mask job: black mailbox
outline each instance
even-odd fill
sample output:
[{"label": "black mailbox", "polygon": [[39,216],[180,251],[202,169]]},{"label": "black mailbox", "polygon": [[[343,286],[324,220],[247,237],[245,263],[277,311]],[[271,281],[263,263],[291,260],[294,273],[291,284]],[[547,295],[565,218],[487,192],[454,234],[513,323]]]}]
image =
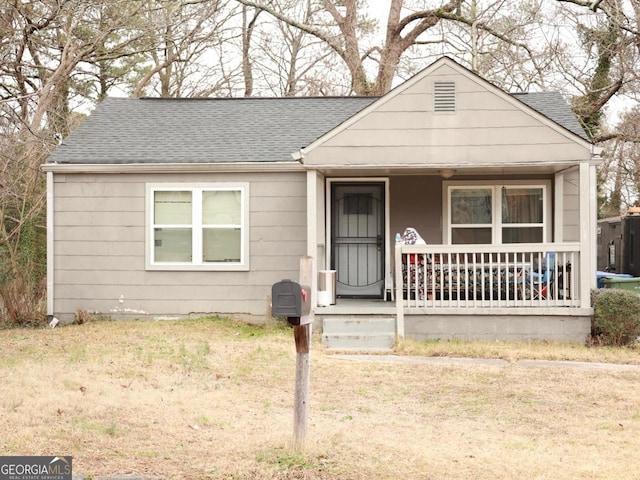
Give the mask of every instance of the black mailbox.
[{"label": "black mailbox", "polygon": [[300,317],[310,314],[310,288],[306,286],[302,286],[296,282],[286,279],[272,285],[272,315],[275,317],[286,317],[289,323],[293,325],[301,325]]}]

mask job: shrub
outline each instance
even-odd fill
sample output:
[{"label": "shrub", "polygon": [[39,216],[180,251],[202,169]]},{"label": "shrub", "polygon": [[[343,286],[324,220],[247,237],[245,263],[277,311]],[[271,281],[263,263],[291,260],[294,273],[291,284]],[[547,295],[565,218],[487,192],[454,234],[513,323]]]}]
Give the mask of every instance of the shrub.
[{"label": "shrub", "polygon": [[46,310],[46,284],[44,279],[38,283],[30,283],[23,275],[9,280],[4,279],[4,283],[0,283],[0,325],[4,327],[14,328],[15,327],[37,327],[46,325],[47,321]]},{"label": "shrub", "polygon": [[88,323],[91,319],[91,313],[85,310],[77,309],[76,308],[75,315],[75,321],[76,323],[81,325],[82,324]]},{"label": "shrub", "polygon": [[594,308],[594,316],[592,324],[592,338],[605,345],[616,346],[626,346],[634,344],[640,335],[640,295],[630,291],[619,289],[603,289],[592,292],[592,304]]}]

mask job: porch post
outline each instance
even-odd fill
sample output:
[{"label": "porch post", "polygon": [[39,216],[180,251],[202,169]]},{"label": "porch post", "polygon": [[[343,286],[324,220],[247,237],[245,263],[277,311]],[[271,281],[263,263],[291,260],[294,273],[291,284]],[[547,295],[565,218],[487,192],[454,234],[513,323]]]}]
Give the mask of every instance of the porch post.
[{"label": "porch post", "polygon": [[596,287],[596,257],[597,253],[596,238],[597,206],[596,167],[588,162],[582,162],[579,169],[580,185],[580,277],[580,306],[584,308],[590,308],[590,289]]},{"label": "porch post", "polygon": [[565,178],[564,173],[558,173],[555,175],[554,196],[554,229],[552,241],[556,243],[562,243],[564,240],[564,180]]},{"label": "porch post", "polygon": [[395,277],[395,285],[396,293],[395,291],[396,314],[396,336],[399,338],[404,338],[405,334],[404,321],[404,311],[403,288],[402,263],[401,252],[402,244],[395,244],[395,259],[394,263]]},{"label": "porch post", "polygon": [[[317,260],[318,249],[317,233],[317,171],[308,169],[306,177],[307,205],[307,256]],[[317,285],[318,281],[317,277],[318,261],[314,261],[311,265],[310,279],[311,297],[311,303],[312,307],[317,307]]]},{"label": "porch post", "polygon": [[[593,162],[589,162],[589,176],[591,188],[590,193],[590,231],[589,235],[590,241],[590,250],[591,268],[590,289],[595,289],[597,286],[597,280],[596,276],[597,268],[597,244],[598,210],[597,187],[597,165]],[[600,159],[599,154],[597,159]]]}]

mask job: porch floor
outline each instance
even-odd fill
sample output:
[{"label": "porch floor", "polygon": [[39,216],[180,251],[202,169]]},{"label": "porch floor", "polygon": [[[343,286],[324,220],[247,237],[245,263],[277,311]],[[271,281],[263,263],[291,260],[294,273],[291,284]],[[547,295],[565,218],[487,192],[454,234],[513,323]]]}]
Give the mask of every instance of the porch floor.
[{"label": "porch floor", "polygon": [[396,306],[394,302],[386,301],[382,298],[376,299],[375,298],[369,299],[336,298],[336,304],[324,307],[317,307],[315,310],[316,315],[391,315],[395,316],[396,312]]}]

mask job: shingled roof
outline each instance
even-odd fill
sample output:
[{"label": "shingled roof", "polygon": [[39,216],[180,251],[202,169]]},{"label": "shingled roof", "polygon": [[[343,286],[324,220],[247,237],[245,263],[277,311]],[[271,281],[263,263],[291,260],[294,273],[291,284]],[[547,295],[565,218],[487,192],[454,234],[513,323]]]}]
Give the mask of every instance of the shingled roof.
[{"label": "shingled roof", "polygon": [[286,97],[282,98],[182,99],[150,98],[107,98],[49,157],[48,162],[87,164],[177,163],[267,162],[292,161],[291,154],[315,140],[376,100],[372,97]]},{"label": "shingled roof", "polygon": [[[151,98],[108,98],[48,157],[48,163],[95,164],[269,162],[292,161],[291,154],[311,143],[375,101],[379,97],[285,97],[281,98],[183,99]],[[589,140],[559,93],[528,93],[513,96],[580,137]]]},{"label": "shingled roof", "polygon": [[592,142],[582,127],[562,96],[559,92],[539,92],[535,93],[520,93],[512,94],[513,96],[527,105],[567,129],[573,133],[590,142]]}]

